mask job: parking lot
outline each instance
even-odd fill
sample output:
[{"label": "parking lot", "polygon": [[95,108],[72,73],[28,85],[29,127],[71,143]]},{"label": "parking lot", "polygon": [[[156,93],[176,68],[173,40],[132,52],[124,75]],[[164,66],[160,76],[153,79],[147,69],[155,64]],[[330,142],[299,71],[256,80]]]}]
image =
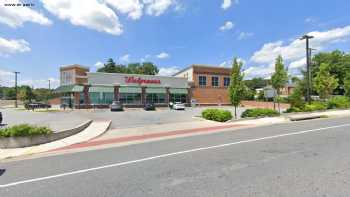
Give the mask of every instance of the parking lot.
[{"label": "parking lot", "polygon": [[[181,122],[188,122],[196,120],[195,116],[200,116],[201,111],[210,107],[195,107],[193,108],[186,108],[186,110],[182,111],[171,110],[167,108],[159,108],[155,111],[145,111],[142,109],[127,109],[122,112],[111,112],[107,109],[85,110],[71,110],[56,112],[36,112],[11,109],[1,109],[4,117],[4,123],[11,125],[22,123],[28,123],[48,126],[56,130],[68,129],[90,119],[95,120],[112,120],[111,128],[125,128],[140,127],[145,125],[162,124]],[[234,107],[221,107],[219,108],[230,110],[233,115]],[[239,114],[245,109],[240,108],[237,113]],[[212,108],[218,108],[217,106]]]}]

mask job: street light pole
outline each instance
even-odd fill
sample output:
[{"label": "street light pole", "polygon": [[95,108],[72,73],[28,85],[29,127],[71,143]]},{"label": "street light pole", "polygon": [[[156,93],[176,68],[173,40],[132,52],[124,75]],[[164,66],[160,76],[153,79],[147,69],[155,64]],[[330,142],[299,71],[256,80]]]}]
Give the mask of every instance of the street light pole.
[{"label": "street light pole", "polygon": [[313,38],[314,38],[314,36],[305,35],[299,39],[302,40],[306,40],[306,56],[307,72],[307,101],[310,105],[311,101],[311,77],[310,60],[310,53],[309,40]]},{"label": "street light pole", "polygon": [[18,106],[18,101],[17,103],[18,97],[18,95],[17,97],[18,93],[17,80],[17,78],[18,80],[17,75],[21,73],[16,71],[14,72],[15,76],[15,108],[19,107]]}]

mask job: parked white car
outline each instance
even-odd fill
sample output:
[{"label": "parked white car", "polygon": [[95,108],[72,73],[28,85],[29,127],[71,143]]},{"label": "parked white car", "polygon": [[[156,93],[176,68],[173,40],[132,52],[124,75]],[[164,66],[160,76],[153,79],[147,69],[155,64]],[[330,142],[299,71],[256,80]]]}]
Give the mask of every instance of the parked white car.
[{"label": "parked white car", "polygon": [[185,110],[185,104],[180,102],[177,102],[172,105],[172,109],[177,110]]}]

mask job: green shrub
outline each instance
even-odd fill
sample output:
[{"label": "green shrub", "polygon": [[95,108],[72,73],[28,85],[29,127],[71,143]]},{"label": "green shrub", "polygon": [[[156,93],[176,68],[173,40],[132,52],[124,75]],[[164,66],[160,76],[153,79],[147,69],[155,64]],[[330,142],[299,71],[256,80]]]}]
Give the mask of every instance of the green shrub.
[{"label": "green shrub", "polygon": [[211,120],[221,122],[225,122],[232,119],[232,115],[230,111],[218,109],[207,109],[203,111],[202,112],[202,117],[208,120]]},{"label": "green shrub", "polygon": [[306,112],[320,111],[327,110],[327,103],[321,102],[314,102],[310,104],[306,104],[304,110]]},{"label": "green shrub", "polygon": [[350,108],[350,99],[348,97],[344,96],[337,96],[332,98],[328,101],[327,105],[328,103],[328,109],[343,109]]},{"label": "green shrub", "polygon": [[27,124],[19,124],[21,125],[16,125],[11,127],[0,129],[0,137],[12,137],[27,136],[42,135],[46,135],[52,133],[52,131],[50,128],[46,127],[42,127],[34,126]]},{"label": "green shrub", "polygon": [[287,108],[286,113],[303,112],[304,110],[304,108],[292,107],[288,109]]},{"label": "green shrub", "polygon": [[247,110],[243,112],[241,116],[242,118],[253,117],[272,117],[281,115],[277,111],[270,109],[247,109]]}]

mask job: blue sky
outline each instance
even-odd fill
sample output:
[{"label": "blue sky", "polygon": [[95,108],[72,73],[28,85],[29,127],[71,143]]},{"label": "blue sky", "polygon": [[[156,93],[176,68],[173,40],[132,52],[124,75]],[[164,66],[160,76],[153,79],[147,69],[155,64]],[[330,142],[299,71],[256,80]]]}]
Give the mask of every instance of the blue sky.
[{"label": "blue sky", "polygon": [[20,71],[20,83],[40,87],[46,87],[48,78],[53,81],[54,86],[58,85],[59,70],[60,65],[77,64],[88,66],[93,70],[111,57],[120,63],[126,64],[130,62],[153,61],[161,70],[161,75],[167,75],[192,64],[205,64],[221,66],[229,66],[232,58],[237,57],[245,62],[246,77],[252,77],[259,76],[268,77],[273,70],[273,61],[277,55],[281,54],[290,68],[291,73],[297,75],[299,70],[304,66],[304,44],[296,39],[307,32],[317,37],[312,42],[312,47],[322,51],[337,49],[349,51],[350,25],[350,16],[347,11],[350,6],[349,0],[318,1],[314,0],[297,0],[289,1],[267,0],[263,1],[251,0],[112,0],[27,0],[21,3],[34,3],[32,7],[15,7],[5,6],[6,3],[18,3],[18,0],[0,0],[0,81],[2,85],[13,85],[13,76],[10,71]]}]

